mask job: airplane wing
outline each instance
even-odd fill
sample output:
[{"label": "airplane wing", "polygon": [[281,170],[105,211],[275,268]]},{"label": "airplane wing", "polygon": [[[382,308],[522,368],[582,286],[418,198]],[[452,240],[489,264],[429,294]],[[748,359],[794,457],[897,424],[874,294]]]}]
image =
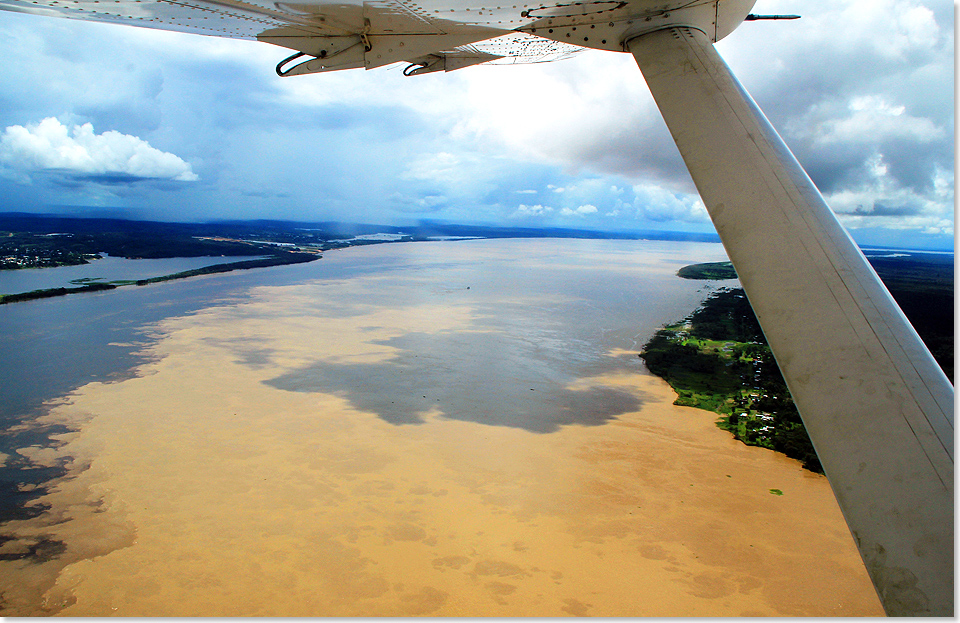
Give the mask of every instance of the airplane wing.
[{"label": "airplane wing", "polygon": [[[409,75],[439,70],[449,71],[483,62],[517,63],[550,61],[569,57],[584,48],[566,42],[549,40],[516,30],[522,23],[536,23],[536,17],[521,18],[519,9],[500,7],[496,10],[466,6],[454,11],[424,8],[423,4],[406,0],[383,0],[334,3],[311,3],[252,0],[0,0],[0,9],[43,15],[122,24],[239,39],[257,40],[293,50],[297,53],[281,61],[276,70],[282,77],[356,68],[372,69],[402,61],[418,66]],[[297,65],[286,65],[303,58]]]},{"label": "airplane wing", "polygon": [[532,62],[564,58],[586,47],[634,54],[729,254],[790,389],[887,614],[953,616],[953,388],[785,144],[722,61],[712,45],[748,19],[755,0],[363,0],[336,3],[272,0],[0,0],[1,9],[263,41],[295,51],[276,67],[281,77],[361,67],[370,69],[405,60],[407,76],[480,64]]},{"label": "airplane wing", "polygon": [[277,71],[282,77],[355,68],[371,69],[402,61],[412,63],[407,75],[454,69],[480,63],[521,63],[560,60],[586,47],[624,52],[621,39],[624,29],[639,30],[692,22],[710,23],[711,40],[717,41],[741,24],[754,0],[570,0],[542,3],[477,2],[473,0],[349,0],[341,2],[262,0],[0,0],[0,9],[44,15],[123,24],[231,38],[258,40],[296,51],[278,64]]}]

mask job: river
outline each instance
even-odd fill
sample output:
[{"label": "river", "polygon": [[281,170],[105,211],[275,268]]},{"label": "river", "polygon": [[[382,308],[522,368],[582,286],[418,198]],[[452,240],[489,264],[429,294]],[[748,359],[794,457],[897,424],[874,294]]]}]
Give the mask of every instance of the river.
[{"label": "river", "polygon": [[[676,278],[676,270],[688,263],[726,259],[719,244],[640,241],[544,240],[472,240],[366,246],[327,252],[322,261],[0,306],[0,355],[6,429],[3,570],[9,613],[88,615],[519,615],[840,614],[877,612],[874,596],[826,483],[785,458],[739,444],[713,426],[710,414],[672,407],[671,390],[645,372],[636,354],[658,326],[689,314],[714,286]],[[834,570],[798,588],[795,576],[813,557]],[[738,535],[735,527],[759,514],[764,524]],[[622,593],[623,572],[635,578],[633,594]]]}]

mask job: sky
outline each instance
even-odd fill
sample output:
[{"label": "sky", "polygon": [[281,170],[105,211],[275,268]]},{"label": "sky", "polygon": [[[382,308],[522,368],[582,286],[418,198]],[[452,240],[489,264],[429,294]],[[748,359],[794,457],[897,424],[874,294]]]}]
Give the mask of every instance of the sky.
[{"label": "sky", "polygon": [[[280,79],[273,67],[290,52],[270,44],[0,12],[0,211],[50,212],[174,221],[265,218],[310,221],[334,220],[399,225],[422,220],[529,227],[568,227],[615,231],[714,231],[632,55],[589,50],[563,62],[475,67],[406,78],[400,73],[405,64]],[[716,47],[786,141],[857,243],[913,248],[954,248],[954,4],[949,0],[757,0],[755,14],[802,14],[800,21],[746,22]]]}]

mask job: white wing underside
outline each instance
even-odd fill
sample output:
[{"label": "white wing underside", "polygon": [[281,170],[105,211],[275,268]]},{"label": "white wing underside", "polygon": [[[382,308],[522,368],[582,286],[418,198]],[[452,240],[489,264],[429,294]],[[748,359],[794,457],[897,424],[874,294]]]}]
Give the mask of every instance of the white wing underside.
[{"label": "white wing underside", "polygon": [[544,39],[520,32],[516,32],[460,47],[459,50],[481,54],[489,54],[499,57],[487,62],[494,65],[548,62],[563,60],[573,57],[586,49],[582,47]]},{"label": "white wing underside", "polygon": [[290,75],[355,68],[371,69],[399,62],[415,63],[421,68],[414,73],[454,69],[478,63],[507,64],[542,62],[566,59],[587,47],[624,52],[624,34],[682,24],[699,23],[715,42],[741,23],[755,0],[563,0],[556,2],[505,0],[348,0],[344,2],[288,2],[264,0],[0,0],[0,9],[86,20],[116,23],[222,37],[257,40],[287,48],[308,59],[295,68],[277,72]]}]

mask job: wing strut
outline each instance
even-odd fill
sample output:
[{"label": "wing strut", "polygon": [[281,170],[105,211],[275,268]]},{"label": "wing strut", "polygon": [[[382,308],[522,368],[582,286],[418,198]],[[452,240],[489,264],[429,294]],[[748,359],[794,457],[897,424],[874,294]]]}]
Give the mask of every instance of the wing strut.
[{"label": "wing strut", "polygon": [[676,27],[640,36],[625,44],[634,55],[732,261],[787,382],[887,615],[953,615],[953,388],[851,238],[846,233],[796,159],[715,50],[707,36],[696,28]]}]

